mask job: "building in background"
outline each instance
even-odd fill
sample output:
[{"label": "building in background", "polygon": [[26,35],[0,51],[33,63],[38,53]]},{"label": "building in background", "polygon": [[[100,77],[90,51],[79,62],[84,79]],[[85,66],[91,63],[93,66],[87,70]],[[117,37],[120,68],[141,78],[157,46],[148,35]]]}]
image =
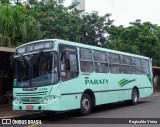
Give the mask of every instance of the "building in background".
[{"label": "building in background", "polygon": [[72,0],[72,4],[75,5],[77,5],[77,9],[79,10],[83,10],[84,11],[80,14],[83,15],[85,14],[85,0]]}]

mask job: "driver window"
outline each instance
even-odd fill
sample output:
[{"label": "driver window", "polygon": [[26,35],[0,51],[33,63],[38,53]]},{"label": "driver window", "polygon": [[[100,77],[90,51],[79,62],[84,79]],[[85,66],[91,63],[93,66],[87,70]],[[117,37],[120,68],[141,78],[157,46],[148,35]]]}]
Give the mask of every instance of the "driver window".
[{"label": "driver window", "polygon": [[77,54],[77,51],[75,47],[62,45],[60,47],[60,62],[61,74],[61,78],[63,81],[72,79],[77,77],[79,73],[78,70]]}]

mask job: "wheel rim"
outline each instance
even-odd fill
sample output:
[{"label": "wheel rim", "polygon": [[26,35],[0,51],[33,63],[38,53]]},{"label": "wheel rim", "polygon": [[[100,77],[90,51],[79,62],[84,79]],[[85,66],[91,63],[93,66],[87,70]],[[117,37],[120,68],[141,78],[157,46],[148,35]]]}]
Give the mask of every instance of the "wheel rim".
[{"label": "wheel rim", "polygon": [[88,99],[86,98],[85,97],[82,101],[82,106],[85,111],[88,111],[90,107],[90,103]]}]

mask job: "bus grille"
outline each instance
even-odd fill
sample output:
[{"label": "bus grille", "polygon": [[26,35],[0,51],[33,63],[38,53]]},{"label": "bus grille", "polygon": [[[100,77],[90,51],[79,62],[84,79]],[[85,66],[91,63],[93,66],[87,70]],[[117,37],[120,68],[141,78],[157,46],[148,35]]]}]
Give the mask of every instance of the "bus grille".
[{"label": "bus grille", "polygon": [[47,95],[48,91],[44,91],[42,92],[35,92],[21,93],[15,93],[16,96],[21,100],[23,104],[39,104],[41,99]]},{"label": "bus grille", "polygon": [[37,104],[41,102],[39,101],[43,98],[41,97],[20,97],[20,101],[21,100],[23,104],[31,104],[32,103]]}]

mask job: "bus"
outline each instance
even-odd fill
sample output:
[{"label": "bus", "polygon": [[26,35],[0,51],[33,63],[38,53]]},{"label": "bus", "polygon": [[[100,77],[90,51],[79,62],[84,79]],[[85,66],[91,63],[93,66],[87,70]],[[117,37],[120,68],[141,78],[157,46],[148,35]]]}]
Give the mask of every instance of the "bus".
[{"label": "bus", "polygon": [[152,76],[152,61],[150,58],[138,55],[117,51],[83,44],[79,43],[73,42],[57,39],[47,39],[43,40],[39,40],[24,44],[16,48],[14,56],[14,71],[13,94],[13,110],[30,110],[49,111],[53,112],[60,111],[64,111],[78,109],[82,115],[86,115],[90,113],[92,108],[98,105],[106,104],[111,103],[122,101],[127,101],[134,105],[138,103],[138,98],[143,98],[149,96],[153,93]]}]

